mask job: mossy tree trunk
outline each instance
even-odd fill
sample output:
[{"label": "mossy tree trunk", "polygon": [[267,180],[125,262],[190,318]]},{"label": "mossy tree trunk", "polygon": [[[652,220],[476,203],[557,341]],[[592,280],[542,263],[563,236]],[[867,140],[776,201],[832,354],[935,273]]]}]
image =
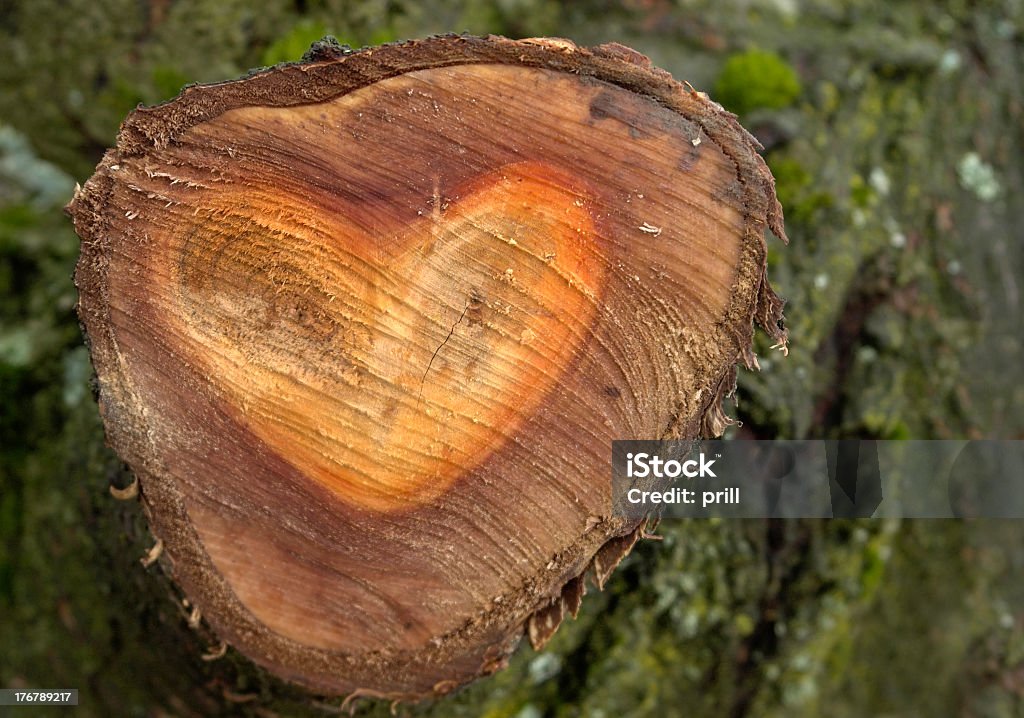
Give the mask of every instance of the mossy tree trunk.
[{"label": "mossy tree trunk", "polygon": [[[734,92],[720,72],[728,58],[755,45],[785,57],[801,82],[800,94],[781,109],[749,104],[743,122],[761,138],[786,211],[791,248],[768,259],[788,304],[791,356],[741,380],[738,411],[747,432],[784,437],[869,434],[887,437],[1021,436],[1019,277],[1024,266],[1015,233],[1023,225],[1021,6],[995,0],[971,5],[798,3],[625,5],[614,10],[536,2],[514,19],[466,3],[460,16],[422,4],[393,3],[376,19],[312,3],[303,17],[282,6],[256,16],[239,4],[29,3],[5,5],[1,44],[12,49],[1,71],[0,115],[30,142],[35,159],[12,132],[3,130],[3,315],[0,343],[5,410],[2,427],[0,682],[82,688],[82,714],[323,712],[303,694],[261,673],[232,651],[218,661],[202,661],[215,639],[188,626],[189,611],[156,569],[138,564],[152,544],[136,507],[110,498],[107,485],[125,481],[119,462],[102,446],[99,418],[86,388],[90,368],[73,320],[70,274],[78,249],[59,208],[72,192],[67,175],[84,181],[131,104],[171,96],[179,81],[225,79],[255,64],[280,27],[320,26],[356,43],[453,29],[568,35],[583,45],[614,39],[629,44],[714,97]],[[414,713],[445,715],[658,715],[664,705],[686,705],[694,715],[860,715],[916,708],[933,715],[1019,713],[1021,651],[1020,530],[1015,524],[689,522],[662,526],[664,542],[643,542],[603,593],[588,595],[580,620],[561,629],[543,654],[520,650],[507,671]]]}]

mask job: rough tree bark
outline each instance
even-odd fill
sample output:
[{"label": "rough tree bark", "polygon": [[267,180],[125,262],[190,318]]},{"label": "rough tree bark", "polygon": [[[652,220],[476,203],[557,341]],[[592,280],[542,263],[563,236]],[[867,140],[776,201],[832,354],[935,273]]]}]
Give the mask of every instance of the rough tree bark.
[{"label": "rough tree bark", "polygon": [[754,320],[784,345],[780,302],[766,282],[765,228],[785,239],[773,181],[752,139],[728,112],[620,45],[583,49],[565,41],[451,36],[354,52],[322,43],[303,60],[234,82],[190,88],[168,104],[136,111],[69,209],[83,242],[76,276],[108,440],[132,469],[165,565],[204,618],[225,641],[280,675],[322,692],[410,699],[439,694],[500,668],[525,632],[537,648],[579,607],[588,575],[600,586],[644,528],[611,515],[608,458],[612,439],[719,435],[727,421],[720,402],[734,388],[737,363],[756,364],[751,347]]}]

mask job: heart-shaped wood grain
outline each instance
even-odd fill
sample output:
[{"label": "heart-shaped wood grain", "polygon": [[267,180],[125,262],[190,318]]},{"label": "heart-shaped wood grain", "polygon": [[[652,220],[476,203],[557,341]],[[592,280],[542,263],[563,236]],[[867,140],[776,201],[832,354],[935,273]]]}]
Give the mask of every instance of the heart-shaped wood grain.
[{"label": "heart-shaped wood grain", "polygon": [[303,63],[281,66],[235,82],[191,88],[169,104],[137,111],[126,120],[117,143],[68,207],[84,243],[76,277],[109,441],[137,475],[153,531],[163,542],[165,565],[217,635],[265,667],[319,691],[409,699],[441,693],[502,666],[524,632],[539,648],[568,613],[576,614],[588,579],[600,586],[643,529],[611,512],[610,451],[614,439],[715,435],[726,425],[720,401],[733,386],[737,361],[752,365],[752,322],[782,340],[780,303],[766,283],[764,228],[784,237],[771,177],[736,118],[619,45],[584,50],[562,40],[445,37],[348,53],[323,46]]},{"label": "heart-shaped wood grain", "polygon": [[189,341],[188,355],[206,359],[206,373],[242,412],[242,420],[268,447],[348,503],[381,511],[404,509],[434,499],[513,435],[558,381],[580,347],[600,296],[604,267],[593,248],[592,194],[568,175],[541,163],[511,164],[478,178],[473,187],[455,189],[461,198],[444,205],[437,194],[416,219],[383,241],[339,212],[318,217],[318,207],[299,196],[270,195],[258,202],[224,193],[216,226],[197,222],[182,245],[168,245],[182,259],[174,285]]}]

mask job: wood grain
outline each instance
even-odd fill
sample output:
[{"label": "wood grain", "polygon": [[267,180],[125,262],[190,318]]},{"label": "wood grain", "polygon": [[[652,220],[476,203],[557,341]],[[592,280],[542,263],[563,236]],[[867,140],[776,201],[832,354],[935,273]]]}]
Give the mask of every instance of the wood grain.
[{"label": "wood grain", "polygon": [[602,583],[641,529],[610,515],[610,441],[719,433],[725,424],[720,399],[733,387],[736,361],[753,362],[750,346],[753,319],[782,339],[780,304],[765,281],[764,226],[784,237],[770,175],[734,118],[619,45],[586,50],[564,42],[448,37],[347,53],[322,49],[305,63],[277,68],[234,83],[194,88],[167,105],[137,112],[125,122],[119,141],[69,207],[84,246],[76,277],[110,442],[140,477],[143,500],[176,578],[216,631],[242,652],[287,677],[327,693],[364,692],[407,698],[439,693],[500,667],[525,630],[540,645],[579,604],[588,567]]}]

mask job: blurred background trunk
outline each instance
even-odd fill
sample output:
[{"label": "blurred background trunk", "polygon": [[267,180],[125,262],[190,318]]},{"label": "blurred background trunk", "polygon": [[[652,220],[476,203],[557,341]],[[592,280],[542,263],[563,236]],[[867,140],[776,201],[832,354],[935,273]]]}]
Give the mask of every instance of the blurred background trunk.
[{"label": "blurred background trunk", "polygon": [[[786,211],[790,248],[772,247],[769,272],[775,287],[788,301],[791,353],[785,360],[761,343],[761,373],[740,372],[736,437],[1024,438],[1021,295],[1024,272],[1024,2],[1012,0],[949,3],[809,0],[434,1],[244,3],[209,0],[0,1],[0,596],[0,686],[80,688],[80,715],[317,714],[337,709],[338,699],[319,703],[265,675],[231,650],[219,661],[200,660],[216,639],[187,625],[187,610],[159,570],[138,564],[151,543],[138,504],[111,499],[107,486],[129,481],[105,447],[89,383],[91,367],[76,324],[70,276],[79,245],[60,209],[114,139],[118,123],[132,107],[173,97],[182,84],[232,78],[255,66],[297,59],[311,42],[327,32],[354,46],[461,29],[521,36],[564,35],[583,45],[615,40],[632,46],[733,110],[762,141]],[[673,522],[662,525],[663,541],[640,545],[602,593],[589,593],[578,620],[564,626],[543,654],[521,648],[510,669],[435,704],[407,712],[443,716],[661,716],[669,706],[690,715],[1020,715],[1024,710],[1024,531],[1017,522],[891,521]],[[386,704],[362,709],[384,716]]]}]

